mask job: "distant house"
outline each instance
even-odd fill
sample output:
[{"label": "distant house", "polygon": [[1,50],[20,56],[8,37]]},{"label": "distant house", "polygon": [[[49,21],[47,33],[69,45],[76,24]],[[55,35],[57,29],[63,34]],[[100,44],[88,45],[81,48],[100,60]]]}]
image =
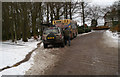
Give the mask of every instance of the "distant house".
[{"label": "distant house", "polygon": [[117,24],[119,19],[118,12],[115,8],[113,9],[112,10],[112,11],[107,12],[104,16],[105,23],[104,26],[113,26]]}]

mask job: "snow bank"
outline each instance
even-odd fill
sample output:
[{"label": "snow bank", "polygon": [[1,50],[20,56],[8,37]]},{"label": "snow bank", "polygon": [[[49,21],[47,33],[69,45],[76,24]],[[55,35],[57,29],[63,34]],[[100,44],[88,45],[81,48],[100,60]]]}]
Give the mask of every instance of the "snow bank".
[{"label": "snow bank", "polygon": [[113,32],[108,30],[106,32],[108,36],[114,39],[114,41],[118,42],[119,36],[117,32]]},{"label": "snow bank", "polygon": [[78,36],[81,36],[86,35],[91,33],[93,32],[87,32],[89,33],[78,34]]},{"label": "snow bank", "polygon": [[[16,42],[18,43],[16,44],[12,42],[11,41],[11,40],[3,42],[0,42],[0,69],[7,66],[11,66],[16,63],[24,59],[27,54],[34,49],[37,48],[37,44],[41,42],[41,40],[37,41],[32,38],[33,39],[29,39],[28,42],[22,42],[22,40]],[[2,74],[9,75],[20,75],[24,74],[23,72],[29,68],[33,61],[32,62],[32,58],[31,60],[27,62],[22,64],[19,66],[13,68],[7,69],[1,72],[0,71],[1,76]]]},{"label": "snow bank", "polygon": [[34,59],[33,58],[36,53],[34,51],[30,59],[30,60],[24,63],[23,63],[20,65],[19,66],[8,69],[4,70],[5,71],[0,72],[0,76],[5,75],[24,75],[27,69],[28,70],[34,63]]},{"label": "snow bank", "polygon": [[118,47],[118,42],[120,42],[119,39],[120,39],[118,34],[119,33],[115,32],[114,33],[108,30],[104,32],[104,38],[103,36],[104,40],[105,38],[104,43],[111,47]]}]

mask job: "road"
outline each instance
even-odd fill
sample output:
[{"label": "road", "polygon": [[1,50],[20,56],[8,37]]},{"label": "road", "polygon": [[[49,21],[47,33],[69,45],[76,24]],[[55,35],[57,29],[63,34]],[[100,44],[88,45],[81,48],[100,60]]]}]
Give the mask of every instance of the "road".
[{"label": "road", "polygon": [[[37,55],[35,57],[35,63],[26,73],[26,75],[61,75],[117,75],[118,67],[118,48],[112,47],[107,46],[104,42],[103,33],[105,32],[92,32],[92,33],[85,35],[81,36],[79,35],[78,37],[71,41],[71,46],[65,46],[65,48],[50,48],[46,49],[42,48],[43,49],[38,48],[37,53]],[[44,65],[45,69],[40,69],[43,67],[40,65]],[[43,57],[39,57],[41,56],[44,56],[45,59],[42,62]],[[44,54],[40,53],[42,52],[47,52]]]}]

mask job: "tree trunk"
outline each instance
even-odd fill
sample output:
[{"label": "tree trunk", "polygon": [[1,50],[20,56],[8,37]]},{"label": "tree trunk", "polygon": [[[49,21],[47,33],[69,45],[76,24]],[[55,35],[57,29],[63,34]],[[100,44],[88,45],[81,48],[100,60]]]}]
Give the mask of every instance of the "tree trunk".
[{"label": "tree trunk", "polygon": [[2,5],[2,9],[4,9],[2,12],[2,21],[3,19],[2,23],[3,27],[2,25],[2,40],[7,40],[11,39],[10,33],[11,31],[7,29],[10,29],[11,25],[10,27],[11,23],[10,25],[9,15],[9,11],[8,13],[9,9],[8,3],[3,2]]},{"label": "tree trunk", "polygon": [[67,10],[68,8],[68,2],[66,2],[65,5],[64,9],[65,11],[64,15],[64,19],[68,19],[68,14],[67,16],[68,12]]},{"label": "tree trunk", "polygon": [[71,21],[72,19],[72,15],[71,8],[72,10],[71,6],[71,2],[69,2],[69,11]]},{"label": "tree trunk", "polygon": [[56,17],[56,18],[54,19],[59,20],[60,16],[59,15],[59,8],[57,8],[56,12],[57,10]]},{"label": "tree trunk", "polygon": [[36,36],[36,4],[35,2],[33,6],[34,8],[32,12],[32,30],[33,36]]},{"label": "tree trunk", "polygon": [[14,18],[13,9],[13,5],[14,4],[10,3],[11,9],[10,18],[11,26],[10,30],[11,28],[11,32],[12,42],[16,41],[15,40],[14,33],[14,24],[13,20],[14,22],[13,16]]},{"label": "tree trunk", "polygon": [[25,42],[28,42],[27,35],[27,30],[26,32],[27,27],[26,29],[27,25],[27,12],[26,3],[22,3],[23,13],[24,18],[23,25],[23,29],[22,27],[23,31],[23,35],[22,38],[24,39],[21,39]]},{"label": "tree trunk", "polygon": [[53,7],[51,2],[50,4],[50,8],[51,12],[50,14],[51,20],[51,24],[53,20]]},{"label": "tree trunk", "polygon": [[43,13],[42,10],[43,10],[41,5],[42,5],[41,1],[39,4],[39,16],[40,20],[39,27],[40,33],[39,31],[41,37],[42,35],[42,31],[43,33],[42,26],[41,24],[43,23],[43,15],[42,17]]},{"label": "tree trunk", "polygon": [[82,9],[83,21],[83,27],[85,25],[85,21],[84,12],[84,2],[82,2]]},{"label": "tree trunk", "polygon": [[49,3],[47,3],[47,24],[49,24]]}]

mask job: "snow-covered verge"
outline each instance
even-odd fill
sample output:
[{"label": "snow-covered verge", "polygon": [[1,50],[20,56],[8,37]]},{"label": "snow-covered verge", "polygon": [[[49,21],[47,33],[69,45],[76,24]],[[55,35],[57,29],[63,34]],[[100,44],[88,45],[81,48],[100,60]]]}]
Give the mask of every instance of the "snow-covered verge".
[{"label": "snow-covered verge", "polygon": [[[27,41],[29,42],[22,42],[22,40],[18,41],[17,40],[17,44],[11,42],[11,40],[3,42],[0,42],[0,69],[1,69],[7,66],[11,66],[20,61],[24,59],[26,55],[34,49],[37,48],[37,44],[41,42],[41,40],[39,40],[37,41],[32,38]],[[1,72],[0,71],[0,76],[3,75],[24,75],[24,72],[30,68],[33,63],[33,56],[36,54],[34,53],[33,52],[32,56],[28,62],[23,63],[20,65],[16,67],[4,70]]]},{"label": "snow-covered verge", "polygon": [[91,33],[93,32],[87,32],[89,33],[78,34],[78,36],[81,36],[86,35]]},{"label": "snow-covered verge", "polygon": [[34,64],[34,59],[33,58],[36,54],[34,51],[30,59],[30,60],[24,63],[23,63],[20,65],[19,66],[10,68],[5,70],[1,72],[0,71],[0,76],[5,75],[24,75],[27,70]]},{"label": "snow-covered verge", "polygon": [[103,36],[105,37],[103,37],[105,40],[104,39],[104,43],[111,47],[115,47],[116,48],[117,47],[118,49],[118,43],[120,43],[120,37],[119,39],[120,35],[119,36],[117,32],[112,33],[114,32],[108,30],[106,31],[105,31]]}]

